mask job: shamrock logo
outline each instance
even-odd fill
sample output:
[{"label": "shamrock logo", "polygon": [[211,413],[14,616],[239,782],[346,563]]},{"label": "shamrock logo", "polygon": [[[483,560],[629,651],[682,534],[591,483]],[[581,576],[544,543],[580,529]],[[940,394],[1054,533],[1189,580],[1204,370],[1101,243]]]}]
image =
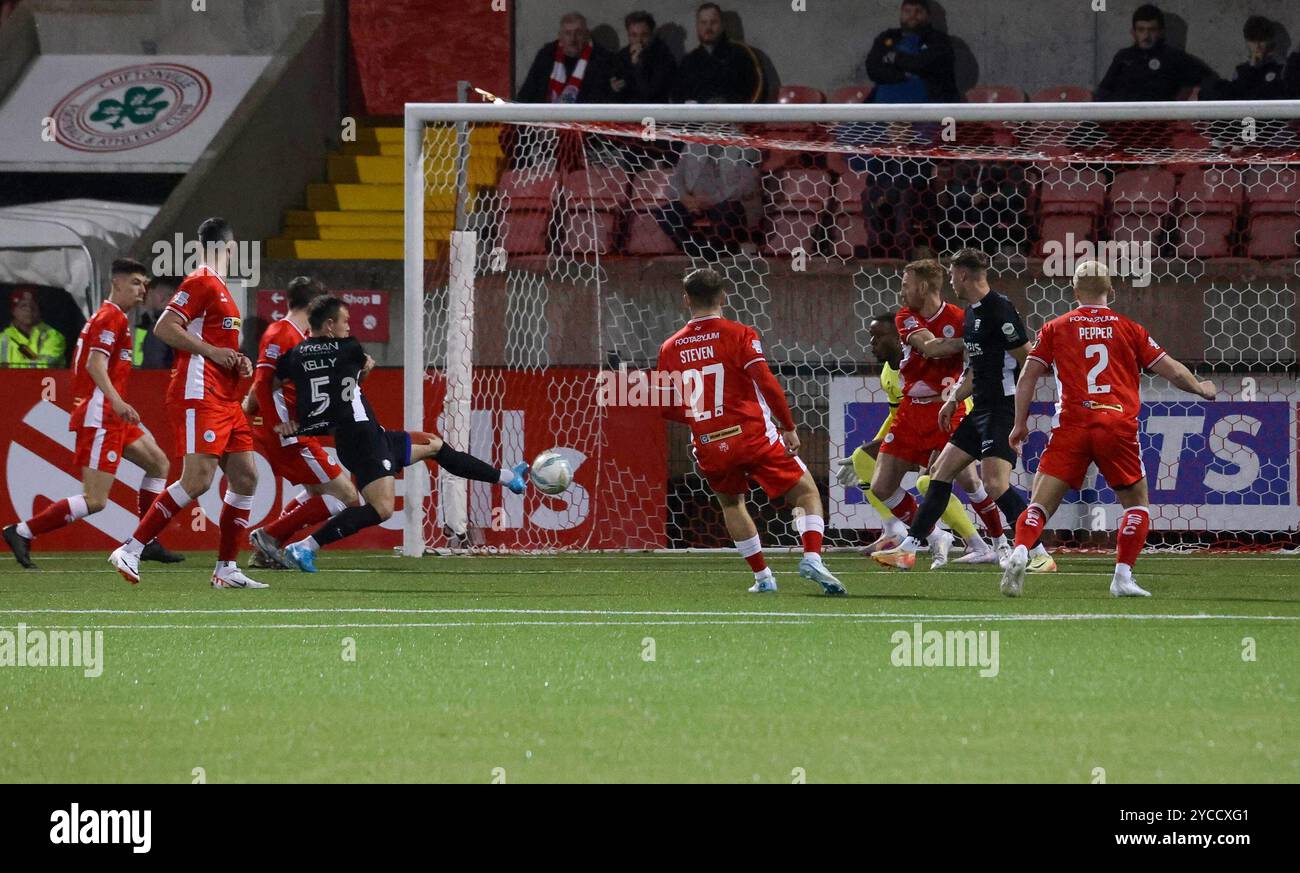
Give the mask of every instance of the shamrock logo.
[{"label": "shamrock logo", "polygon": [[110,98],[100,101],[95,111],[90,117],[91,121],[110,121],[109,126],[116,130],[122,128],[127,121],[139,125],[148,123],[154,120],[158,113],[170,104],[166,101],[157,99],[164,89],[162,87],[148,88],[135,86],[128,89],[121,101]]}]

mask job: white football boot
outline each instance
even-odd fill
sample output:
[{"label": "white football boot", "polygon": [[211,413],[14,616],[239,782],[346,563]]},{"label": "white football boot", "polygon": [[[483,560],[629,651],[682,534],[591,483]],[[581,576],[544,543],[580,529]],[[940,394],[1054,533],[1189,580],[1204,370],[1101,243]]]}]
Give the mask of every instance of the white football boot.
[{"label": "white football boot", "polygon": [[1029,561],[1028,550],[1022,546],[1017,546],[1009,557],[1000,582],[1000,590],[1003,595],[1010,597],[1018,597],[1023,591],[1025,573]]}]

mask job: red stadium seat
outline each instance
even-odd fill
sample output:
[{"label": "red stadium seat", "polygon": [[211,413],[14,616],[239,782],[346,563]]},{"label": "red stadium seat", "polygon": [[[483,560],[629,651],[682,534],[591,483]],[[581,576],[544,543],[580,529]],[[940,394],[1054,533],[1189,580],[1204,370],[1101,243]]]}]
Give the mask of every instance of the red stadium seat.
[{"label": "red stadium seat", "polygon": [[1104,179],[1096,174],[1080,174],[1076,176],[1055,178],[1043,182],[1039,192],[1040,213],[1044,216],[1058,214],[1078,214],[1095,215],[1100,213],[1104,207],[1107,190]]},{"label": "red stadium seat", "polygon": [[672,176],[672,169],[663,167],[654,167],[642,171],[630,177],[630,202],[633,208],[643,209],[647,207],[666,204],[672,200],[671,180]]},{"label": "red stadium seat", "polygon": [[833,201],[838,204],[838,211],[855,214],[862,212],[862,196],[870,180],[868,174],[848,172],[842,174],[833,189]]},{"label": "red stadium seat", "polygon": [[670,237],[666,234],[651,215],[639,212],[629,215],[626,243],[623,248],[627,255],[658,255],[677,254],[681,251]]},{"label": "red stadium seat", "polygon": [[1252,216],[1268,214],[1295,214],[1300,202],[1300,185],[1296,169],[1282,167],[1274,168],[1256,168],[1248,171],[1246,179],[1246,194]]},{"label": "red stadium seat", "polygon": [[[1083,240],[1092,240],[1095,235],[1095,223],[1092,216],[1072,214],[1046,216],[1039,227],[1040,238],[1035,248],[1035,254],[1040,257],[1044,256],[1043,246],[1049,242],[1059,242],[1068,250],[1072,250],[1073,244]],[[1067,240],[1068,234],[1072,240]]]},{"label": "red stadium seat", "polygon": [[861,213],[860,206],[855,214],[845,212],[834,215],[829,234],[834,255],[845,259],[854,258],[856,248],[865,248],[868,243],[868,234],[865,221]]},{"label": "red stadium seat", "polygon": [[965,96],[968,103],[1018,103],[1025,102],[1025,92],[1019,87],[996,85],[979,85],[966,91]]},{"label": "red stadium seat", "polygon": [[1205,212],[1200,214],[1194,213],[1185,213],[1180,216],[1177,227],[1179,238],[1176,253],[1178,257],[1190,259],[1226,258],[1232,255],[1232,237],[1236,222],[1235,215],[1229,214]]},{"label": "red stadium seat", "polygon": [[1198,167],[1191,169],[1183,175],[1177,186],[1177,198],[1182,205],[1184,211],[1199,214],[1238,214],[1243,204],[1245,189],[1241,170],[1233,169],[1226,170],[1212,167],[1203,169]]},{"label": "red stadium seat", "polygon": [[1252,258],[1266,259],[1295,258],[1300,252],[1300,247],[1297,243],[1297,235],[1300,231],[1300,215],[1269,214],[1252,218],[1249,229],[1249,239],[1247,247],[1247,255]]},{"label": "red stadium seat", "polygon": [[564,187],[570,196],[579,202],[595,208],[621,208],[627,203],[628,180],[626,171],[614,167],[590,166],[571,171],[564,176]]},{"label": "red stadium seat", "polygon": [[509,206],[513,209],[551,209],[558,177],[553,174],[541,174],[526,170],[507,170],[501,174],[497,191],[510,196]]},{"label": "red stadium seat", "polygon": [[1118,214],[1143,214],[1148,213],[1162,215],[1169,212],[1175,199],[1176,182],[1172,173],[1162,169],[1123,171],[1115,176],[1110,191],[1112,211]]},{"label": "red stadium seat", "polygon": [[809,255],[815,254],[817,246],[814,235],[819,222],[819,212],[807,210],[789,210],[767,215],[765,239],[761,250],[764,255],[780,256],[791,255],[798,249]]},{"label": "red stadium seat", "polygon": [[577,254],[612,254],[621,223],[622,214],[614,211],[594,210],[585,205],[565,210],[560,218],[559,245],[562,252]]},{"label": "red stadium seat", "polygon": [[520,210],[510,209],[505,220],[503,246],[509,255],[526,255],[543,254],[548,251],[548,235],[551,218],[550,210]]},{"label": "red stadium seat", "polygon": [[861,103],[868,102],[874,90],[874,84],[866,83],[841,87],[831,92],[826,101],[832,103]]},{"label": "red stadium seat", "polygon": [[1164,247],[1168,240],[1167,220],[1168,216],[1167,212],[1127,213],[1116,212],[1111,215],[1108,225],[1109,237],[1116,242],[1150,244],[1158,249]]},{"label": "red stadium seat", "polygon": [[793,85],[786,85],[779,89],[777,102],[784,104],[819,104],[827,102],[826,95],[820,90],[811,86]]},{"label": "red stadium seat", "polygon": [[1041,103],[1046,102],[1093,102],[1092,90],[1084,86],[1068,85],[1056,85],[1041,89],[1033,93],[1030,98],[1031,102]]}]

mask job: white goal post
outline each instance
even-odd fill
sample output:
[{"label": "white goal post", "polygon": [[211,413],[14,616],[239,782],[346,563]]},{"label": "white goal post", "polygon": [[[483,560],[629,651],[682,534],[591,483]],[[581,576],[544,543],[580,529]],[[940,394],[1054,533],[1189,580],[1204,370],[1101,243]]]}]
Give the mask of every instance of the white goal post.
[{"label": "white goal post", "polygon": [[[663,105],[464,103],[405,105],[404,424],[407,430],[432,429],[426,395],[441,404],[444,434],[458,449],[495,453],[494,464],[524,447],[523,437],[487,441],[479,432],[514,413],[502,400],[511,371],[570,373],[557,326],[537,314],[562,308],[561,294],[595,291],[589,307],[596,336],[581,363],[605,372],[646,365],[646,351],[672,332],[658,290],[633,300],[608,283],[619,262],[636,259],[632,225],[667,227],[663,196],[637,190],[637,181],[659,172],[669,185],[675,159],[648,153],[647,143],[681,155],[695,148],[751,166],[759,185],[760,212],[744,241],[677,239],[692,264],[722,262],[744,302],[735,308],[781,338],[767,345],[802,427],[820,433],[830,458],[852,449],[844,387],[856,378],[864,405],[878,392],[865,342],[841,321],[862,322],[891,303],[894,251],[879,255],[871,204],[845,200],[862,194],[860,176],[889,177],[917,195],[928,228],[925,248],[942,257],[963,241],[987,242],[998,274],[1026,284],[1033,331],[1061,306],[1059,283],[1034,278],[1046,251],[1044,191],[1053,185],[1101,190],[1093,213],[1060,213],[1091,220],[1099,241],[1160,233],[1154,258],[1157,281],[1196,283],[1195,301],[1207,336],[1192,358],[1218,373],[1238,373],[1278,403],[1293,402],[1290,372],[1296,362],[1295,260],[1271,255],[1264,278],[1216,280],[1229,261],[1260,263],[1249,238],[1257,219],[1248,202],[1233,213],[1222,243],[1200,241],[1218,231],[1228,211],[1190,211],[1181,189],[1156,211],[1140,200],[1131,212],[1122,211],[1113,180],[1124,171],[1167,166],[1182,185],[1182,166],[1218,167],[1244,184],[1284,189],[1300,160],[1300,100],[1269,102]],[[483,527],[486,509],[510,519],[517,507],[489,506],[470,484],[441,480],[436,522],[430,510],[431,484],[422,469],[405,479],[402,553],[424,555],[443,527],[470,543],[466,528]],[[1300,514],[1300,485],[1286,495],[1288,511],[1280,513],[1276,483],[1255,483],[1263,501],[1226,512],[1221,496],[1176,498],[1166,518],[1171,536],[1202,531],[1293,531]],[[835,298],[850,309],[820,315],[791,334],[776,320],[790,256],[808,248],[844,281]],[[963,195],[966,168],[1014,166],[1004,211],[1034,213],[1008,239],[998,235],[1019,221],[969,206]],[[1226,488],[1243,478],[1232,424],[1207,426],[1207,477]],[[578,190],[556,183],[549,202],[523,209],[518,203],[542,166],[559,180],[576,165],[589,177]],[[514,172],[514,188],[477,180],[488,127],[515,134],[494,158],[502,179]],[[535,221],[535,266],[524,272],[494,267],[493,260],[527,248],[512,237],[523,215]],[[1161,465],[1174,464],[1156,487],[1190,496],[1169,446],[1179,422],[1155,424]],[[824,474],[820,476],[847,532],[870,524],[871,515]],[[576,429],[606,421],[595,408],[557,413],[552,427]],[[543,533],[522,533],[511,549],[584,548]],[[625,187],[616,197],[599,189],[593,167],[617,172]],[[1074,516],[1053,517],[1055,526],[1087,531],[1090,507],[1080,503]],[[486,344],[479,337],[479,319],[486,310],[505,323]],[[579,136],[576,163],[557,159],[565,132]],[[475,390],[495,391],[491,415],[480,422]],[[1275,303],[1286,308],[1286,322],[1266,327],[1260,315]],[[477,285],[492,278],[496,303],[476,306]],[[699,546],[675,536],[671,512],[663,548]],[[668,490],[675,500],[698,496],[698,481]],[[425,219],[455,202],[455,223]],[[588,460],[607,447],[601,438],[581,453]],[[549,387],[552,403],[565,403],[561,382]],[[1151,404],[1178,407],[1179,400],[1156,393]],[[615,517],[637,509],[634,501],[605,511]],[[1297,441],[1295,420],[1288,424],[1292,465]],[[1095,495],[1102,519],[1115,516]],[[679,457],[671,475],[689,476]],[[1201,546],[1223,538],[1190,536]],[[1224,408],[1232,422],[1248,413]]]}]

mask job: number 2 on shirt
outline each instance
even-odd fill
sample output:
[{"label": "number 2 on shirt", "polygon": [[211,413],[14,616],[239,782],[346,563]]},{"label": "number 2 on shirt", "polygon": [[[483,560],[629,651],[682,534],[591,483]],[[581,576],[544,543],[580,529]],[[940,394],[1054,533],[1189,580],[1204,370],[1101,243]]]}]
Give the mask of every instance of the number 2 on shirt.
[{"label": "number 2 on shirt", "polygon": [[[696,421],[705,421],[715,416],[721,416],[723,412],[724,380],[724,366],[720,363],[705,366],[699,370],[692,369],[683,371],[683,381],[688,393],[687,402],[690,409],[689,415]],[[712,410],[704,409],[702,401],[706,390],[705,381],[710,376],[715,377]]]},{"label": "number 2 on shirt", "polygon": [[1087,388],[1089,394],[1109,394],[1111,390],[1111,384],[1098,384],[1097,380],[1109,364],[1109,357],[1107,345],[1102,344],[1093,344],[1085,347],[1085,357],[1090,360],[1096,355],[1097,362],[1087,373]]}]

